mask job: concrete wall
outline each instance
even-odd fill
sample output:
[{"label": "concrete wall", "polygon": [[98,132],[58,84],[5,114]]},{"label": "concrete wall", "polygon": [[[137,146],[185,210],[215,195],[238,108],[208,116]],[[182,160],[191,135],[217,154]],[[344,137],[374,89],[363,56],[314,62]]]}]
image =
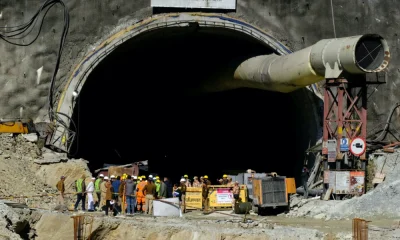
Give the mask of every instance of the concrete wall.
[{"label": "concrete wall", "polygon": [[[17,117],[20,113],[20,107],[24,108],[24,117],[32,117],[41,120],[47,113],[47,101],[48,89],[54,65],[62,27],[62,8],[57,5],[49,14],[45,21],[41,35],[35,43],[27,47],[17,47],[0,40],[0,92],[0,117]],[[378,122],[385,120],[388,109],[399,100],[400,95],[396,91],[396,86],[400,84],[398,77],[400,70],[398,66],[398,47],[400,42],[397,31],[400,24],[400,9],[395,0],[333,0],[336,31],[337,37],[370,33],[379,33],[388,40],[393,59],[390,64],[387,75],[388,83],[379,86],[377,91],[370,97],[369,119]],[[312,1],[308,0],[238,0],[238,8],[236,13],[230,14],[262,28],[274,36],[294,51],[308,46],[323,38],[333,38],[334,34],[331,13],[330,0]],[[103,39],[107,38],[114,29],[147,17],[151,16],[150,0],[109,0],[105,1],[93,0],[81,1],[71,0],[67,3],[71,15],[70,29],[58,76],[58,84],[62,84],[69,75],[74,66],[90,50]],[[2,0],[0,4],[0,25],[16,25],[28,20],[39,7],[43,1],[33,0]],[[37,70],[43,66],[43,72],[39,81],[37,78]]]}]

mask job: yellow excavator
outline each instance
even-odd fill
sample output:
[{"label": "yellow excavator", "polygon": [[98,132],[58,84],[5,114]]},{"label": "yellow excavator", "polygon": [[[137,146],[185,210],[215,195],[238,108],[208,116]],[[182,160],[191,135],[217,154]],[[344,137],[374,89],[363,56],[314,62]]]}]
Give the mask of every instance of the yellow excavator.
[{"label": "yellow excavator", "polygon": [[21,134],[35,133],[38,137],[37,143],[39,148],[42,148],[47,145],[47,137],[53,132],[54,128],[53,124],[45,122],[34,123],[32,119],[8,119],[6,120],[0,120],[0,133]]},{"label": "yellow excavator", "polygon": [[14,120],[0,120],[0,133],[8,133],[19,134],[36,133],[36,130],[35,125],[31,119],[24,120],[22,119],[16,119]]}]

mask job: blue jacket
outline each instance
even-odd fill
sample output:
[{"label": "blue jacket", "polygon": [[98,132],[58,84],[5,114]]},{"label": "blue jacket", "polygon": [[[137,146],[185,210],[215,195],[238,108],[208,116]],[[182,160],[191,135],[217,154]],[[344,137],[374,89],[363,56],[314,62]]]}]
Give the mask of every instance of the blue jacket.
[{"label": "blue jacket", "polygon": [[120,180],[116,180],[112,182],[112,185],[115,193],[116,191],[118,194],[120,184]]}]

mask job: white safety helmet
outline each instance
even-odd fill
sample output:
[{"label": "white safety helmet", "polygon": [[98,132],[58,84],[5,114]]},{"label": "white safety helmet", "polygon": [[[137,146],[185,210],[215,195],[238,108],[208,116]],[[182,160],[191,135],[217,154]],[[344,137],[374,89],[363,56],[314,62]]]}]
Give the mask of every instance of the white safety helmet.
[{"label": "white safety helmet", "polygon": [[138,176],[133,176],[133,180],[134,178],[136,181],[137,177]]},{"label": "white safety helmet", "polygon": [[102,178],[105,176],[102,174],[100,174],[99,177]]},{"label": "white safety helmet", "polygon": [[149,179],[154,177],[151,175],[150,174],[148,178],[149,178]]},{"label": "white safety helmet", "polygon": [[110,178],[112,179],[113,178],[117,178],[113,175],[112,174]]},{"label": "white safety helmet", "polygon": [[186,182],[186,180],[187,179],[183,178],[179,181],[182,182]]},{"label": "white safety helmet", "polygon": [[109,179],[107,175],[106,177],[105,175],[104,180],[108,180]]}]

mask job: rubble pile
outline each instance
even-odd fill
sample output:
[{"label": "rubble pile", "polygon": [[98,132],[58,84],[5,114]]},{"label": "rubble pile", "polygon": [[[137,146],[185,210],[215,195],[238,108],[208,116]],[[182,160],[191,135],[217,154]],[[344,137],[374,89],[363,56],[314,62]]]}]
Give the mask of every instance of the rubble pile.
[{"label": "rubble pile", "polygon": [[[65,182],[66,192],[74,192],[74,181],[84,174],[88,176],[91,176],[85,160],[68,160],[57,154],[45,149],[39,150],[34,139],[28,136],[20,135],[0,134],[0,199],[11,200],[23,203],[30,207],[49,209],[53,209],[56,205],[57,201],[57,191],[55,186],[61,175],[68,176]],[[75,198],[75,195],[66,195],[72,201],[67,201],[70,205]]]},{"label": "rubble pile", "polygon": [[36,235],[36,231],[33,226],[39,221],[41,217],[41,213],[27,209],[15,209],[8,206],[2,202],[0,202],[0,239],[18,240],[25,239],[34,239]]},{"label": "rubble pile", "polygon": [[400,152],[396,152],[392,154],[384,154],[382,153],[370,159],[370,163],[375,165],[376,172],[385,173],[386,177],[385,181],[376,186],[374,189],[359,197],[354,197],[347,200],[339,200],[321,201],[319,197],[311,198],[306,200],[297,195],[291,197],[291,211],[286,215],[289,217],[313,217],[319,219],[341,219],[357,217],[364,218],[378,217],[391,218],[396,218],[400,217],[400,201],[398,201],[400,194]]}]

